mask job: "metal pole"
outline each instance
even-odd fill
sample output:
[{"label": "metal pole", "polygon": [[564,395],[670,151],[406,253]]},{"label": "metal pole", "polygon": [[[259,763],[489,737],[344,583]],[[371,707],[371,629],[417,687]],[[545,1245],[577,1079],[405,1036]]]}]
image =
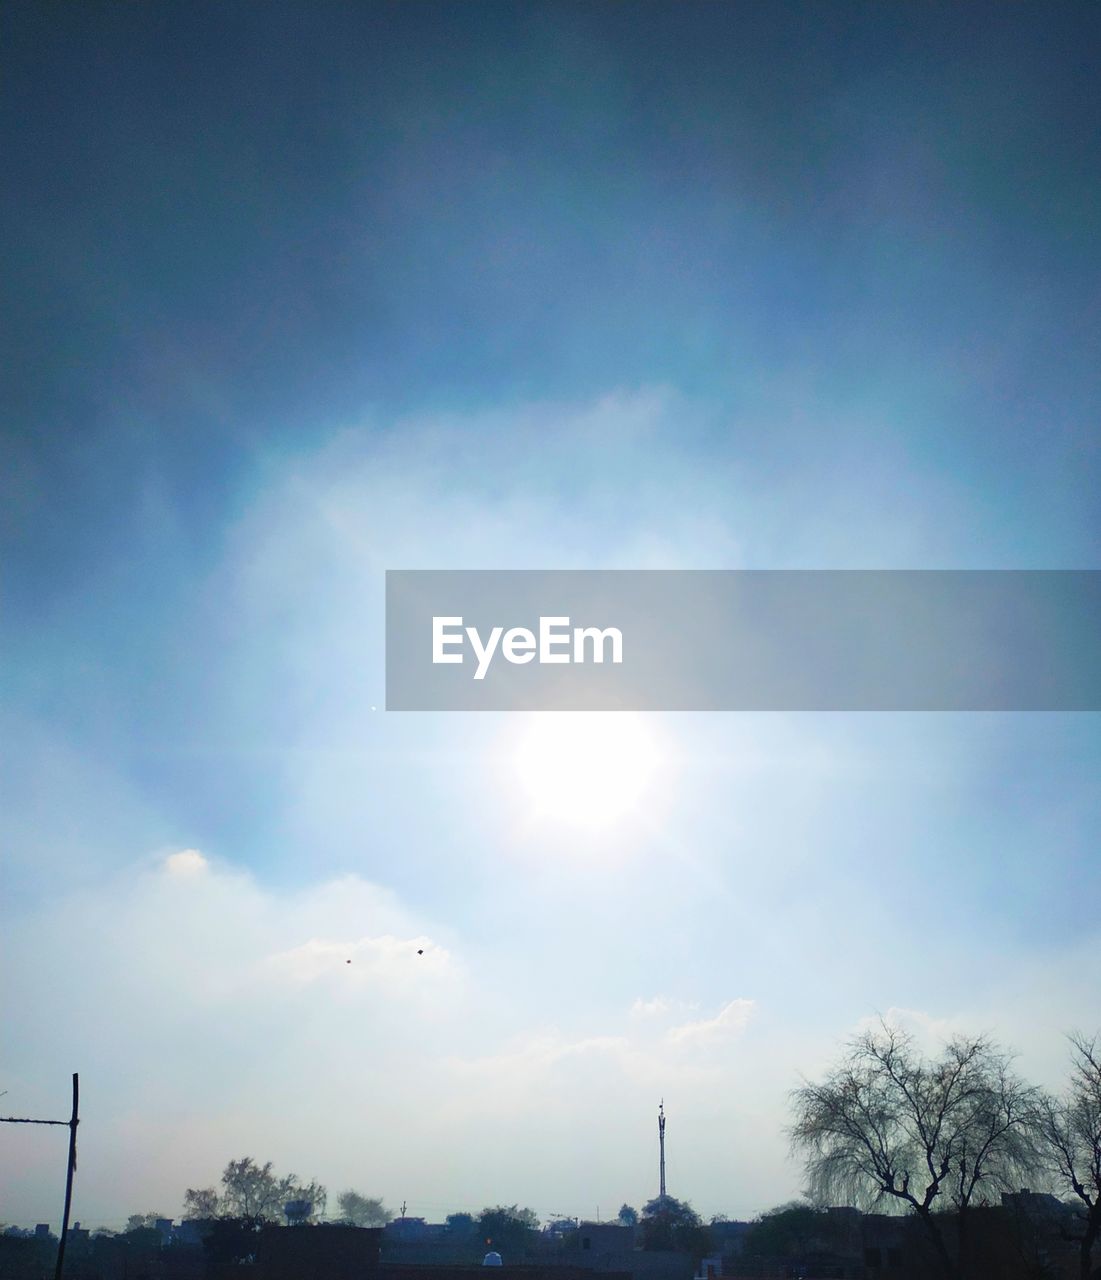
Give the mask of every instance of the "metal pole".
[{"label": "metal pole", "polygon": [[661,1188],[658,1193],[662,1199],[666,1198],[666,1100],[662,1099],[662,1105],[658,1107],[658,1145],[661,1149],[662,1154],[661,1167],[661,1180],[659,1184]]},{"label": "metal pole", "polygon": [[70,1215],[73,1179],[76,1166],[76,1133],[79,1120],[78,1116],[79,1100],[79,1084],[78,1073],[72,1073],[72,1108],[71,1117],[68,1123],[70,1132],[69,1139],[67,1177],[62,1227],[55,1270],[55,1280],[62,1280],[64,1260]]}]

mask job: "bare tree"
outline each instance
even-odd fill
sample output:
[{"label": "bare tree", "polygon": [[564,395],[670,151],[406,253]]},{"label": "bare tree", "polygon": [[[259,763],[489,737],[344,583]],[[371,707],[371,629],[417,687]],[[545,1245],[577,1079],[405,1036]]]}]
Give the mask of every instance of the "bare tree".
[{"label": "bare tree", "polygon": [[1093,1249],[1101,1235],[1101,1046],[1098,1035],[1089,1039],[1078,1033],[1068,1036],[1071,1043],[1071,1076],[1068,1090],[1062,1098],[1044,1097],[1040,1118],[1040,1130],[1054,1173],[1063,1187],[1081,1202],[1078,1218],[1082,1223],[1082,1232],[1077,1238],[1079,1246],[1079,1273],[1082,1280],[1090,1280]]},{"label": "bare tree", "polygon": [[[985,1037],[951,1039],[936,1060],[925,1060],[907,1032],[883,1023],[850,1042],[842,1059],[821,1084],[807,1083],[792,1093],[795,1120],[790,1129],[793,1150],[805,1156],[810,1195],[818,1202],[846,1202],[868,1207],[893,1203],[917,1214],[946,1277],[959,1280],[968,1273],[969,1208],[990,1201],[997,1191],[1019,1183],[1021,1173],[1037,1166],[1033,1138],[1038,1093],[1010,1073],[1010,1056]],[[956,1210],[958,1232],[956,1252],[950,1250],[935,1212],[949,1208]]]},{"label": "bare tree", "polygon": [[327,1195],[325,1187],[315,1181],[303,1183],[293,1174],[276,1176],[270,1161],[260,1167],[251,1157],[228,1162],[221,1178],[222,1189],[220,1193],[211,1188],[186,1190],[183,1216],[188,1219],[205,1218],[238,1219],[254,1227],[282,1220],[285,1203],[296,1200],[309,1201],[312,1206],[311,1219],[324,1214]]}]

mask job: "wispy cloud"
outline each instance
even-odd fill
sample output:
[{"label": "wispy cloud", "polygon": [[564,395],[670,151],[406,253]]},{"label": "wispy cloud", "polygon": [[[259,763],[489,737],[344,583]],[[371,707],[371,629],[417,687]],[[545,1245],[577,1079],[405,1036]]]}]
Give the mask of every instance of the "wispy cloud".
[{"label": "wispy cloud", "polygon": [[674,1045],[699,1045],[720,1043],[735,1038],[743,1033],[756,1007],[754,999],[738,998],[729,1002],[712,1018],[685,1023],[670,1029],[667,1033],[667,1039]]},{"label": "wispy cloud", "polygon": [[860,1019],[857,1025],[857,1034],[878,1029],[882,1022],[911,1034],[924,1052],[935,1052],[956,1034],[974,1034],[977,1029],[962,1015],[935,1015],[927,1011],[895,1006],[891,1006],[885,1012],[873,1014]]},{"label": "wispy cloud", "polygon": [[653,1018],[662,1016],[670,1012],[673,1007],[673,1002],[666,997],[659,995],[647,1000],[636,998],[631,1007],[630,1013],[633,1018]]},{"label": "wispy cloud", "polygon": [[338,980],[351,983],[373,982],[380,979],[406,986],[415,978],[443,976],[451,967],[451,958],[447,950],[424,936],[404,938],[387,934],[377,937],[362,937],[345,941],[312,938],[298,946],[267,957],[266,962],[275,974],[287,980],[301,984]]}]

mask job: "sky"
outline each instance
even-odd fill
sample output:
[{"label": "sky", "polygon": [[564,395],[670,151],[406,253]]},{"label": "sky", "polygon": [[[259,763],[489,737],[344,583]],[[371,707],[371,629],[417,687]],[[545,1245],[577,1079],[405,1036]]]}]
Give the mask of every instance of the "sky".
[{"label": "sky", "polygon": [[[610,1216],[657,1194],[657,1102],[666,1101],[669,1189],[705,1215],[747,1217],[799,1194],[803,1174],[787,1153],[788,1091],[829,1068],[843,1042],[880,1014],[899,1019],[932,1051],[947,1034],[986,1031],[1017,1051],[1026,1076],[1056,1088],[1066,1072],[1066,1031],[1101,1027],[1097,970],[1101,735],[1095,713],[566,716],[384,712],[383,573],[394,568],[1101,568],[1099,9],[1086,5],[509,3],[44,5],[14,2],[0,9],[4,343],[0,469],[0,1090],[3,1115],[66,1118],[71,1072],[80,1071],[82,1111],[74,1219],[117,1227],[134,1211],[180,1215],[183,1195],[244,1154],[429,1218],[514,1201],[548,1215]],[[65,1130],[5,1125],[0,1137],[0,1221],[60,1223]],[[580,803],[576,775],[548,791],[544,775],[576,759],[607,805]]]}]

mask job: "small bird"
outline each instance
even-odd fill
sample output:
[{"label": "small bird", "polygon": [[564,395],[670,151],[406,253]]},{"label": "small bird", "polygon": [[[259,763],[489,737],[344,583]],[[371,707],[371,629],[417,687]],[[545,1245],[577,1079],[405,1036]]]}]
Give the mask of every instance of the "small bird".
[{"label": "small bird", "polygon": [[419,955],[423,955],[424,953],[423,949],[418,949],[417,954]]}]

